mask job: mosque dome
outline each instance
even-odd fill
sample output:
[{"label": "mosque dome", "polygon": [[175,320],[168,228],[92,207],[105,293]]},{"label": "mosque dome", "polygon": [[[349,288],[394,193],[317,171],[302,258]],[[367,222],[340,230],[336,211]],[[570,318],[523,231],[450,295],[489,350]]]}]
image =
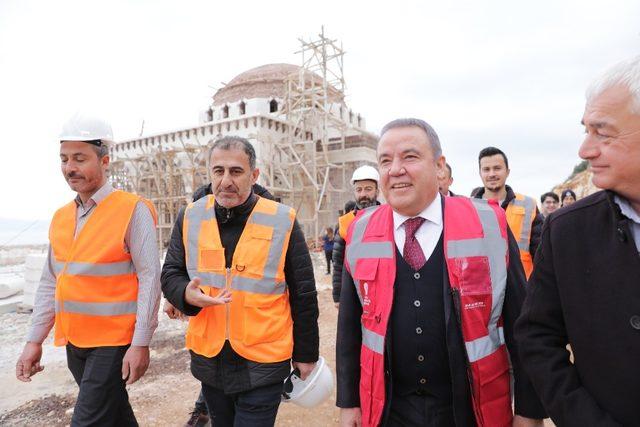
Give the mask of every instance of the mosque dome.
[{"label": "mosque dome", "polygon": [[[237,102],[243,99],[262,98],[276,98],[283,99],[285,95],[284,81],[289,76],[293,74],[299,74],[303,67],[295,65],[283,63],[263,65],[246,71],[238,75],[222,88],[217,91],[213,97],[214,106],[219,106],[224,104]],[[339,102],[343,96],[334,88],[330,87],[329,91],[332,102]],[[321,77],[314,73],[305,71],[308,82],[313,78],[317,81],[321,81]]]}]

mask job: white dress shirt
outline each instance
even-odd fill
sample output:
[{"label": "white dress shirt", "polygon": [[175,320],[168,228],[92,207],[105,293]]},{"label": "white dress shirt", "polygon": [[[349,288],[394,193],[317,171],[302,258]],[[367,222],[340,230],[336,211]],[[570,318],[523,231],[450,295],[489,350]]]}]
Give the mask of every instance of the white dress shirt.
[{"label": "white dress shirt", "polygon": [[[443,228],[442,208],[441,195],[437,192],[434,200],[421,212],[416,216],[426,219],[416,231],[415,236],[424,254],[426,260],[428,260],[433,252],[440,238]],[[394,231],[394,240],[400,253],[402,255],[405,241],[405,235],[404,222],[412,217],[405,216],[393,211]]]}]

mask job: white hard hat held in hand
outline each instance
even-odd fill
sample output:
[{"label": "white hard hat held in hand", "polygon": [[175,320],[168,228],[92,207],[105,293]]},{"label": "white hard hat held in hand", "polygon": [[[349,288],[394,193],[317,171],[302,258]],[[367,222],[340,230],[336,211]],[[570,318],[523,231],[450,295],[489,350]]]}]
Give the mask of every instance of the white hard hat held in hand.
[{"label": "white hard hat held in hand", "polygon": [[297,369],[292,371],[285,381],[282,396],[282,402],[291,402],[299,406],[307,408],[312,408],[319,405],[329,398],[333,389],[334,383],[332,373],[323,357],[320,357],[315,367],[309,376],[303,381],[299,376],[299,372]]}]

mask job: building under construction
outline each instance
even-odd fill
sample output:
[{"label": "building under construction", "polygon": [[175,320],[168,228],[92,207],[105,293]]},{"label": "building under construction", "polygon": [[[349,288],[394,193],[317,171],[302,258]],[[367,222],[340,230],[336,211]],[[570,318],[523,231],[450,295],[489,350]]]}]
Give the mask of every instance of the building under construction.
[{"label": "building under construction", "polygon": [[364,118],[350,109],[345,101],[345,82],[343,72],[344,51],[337,42],[326,37],[324,31],[313,40],[300,39],[301,47],[298,53],[302,65],[272,64],[260,66],[241,73],[216,92],[210,105],[201,115],[199,125],[117,142],[111,149],[111,178],[115,187],[145,196],[154,203],[158,212],[158,237],[161,247],[166,247],[179,209],[191,201],[193,192],[200,186],[208,183],[207,148],[217,138],[228,135],[246,137],[255,147],[260,174],[259,183],[268,189],[279,201],[296,209],[298,221],[309,239],[319,235],[325,227],[334,225],[346,201],[352,198],[349,179],[354,169],[365,164],[375,164],[376,136],[366,130]]}]

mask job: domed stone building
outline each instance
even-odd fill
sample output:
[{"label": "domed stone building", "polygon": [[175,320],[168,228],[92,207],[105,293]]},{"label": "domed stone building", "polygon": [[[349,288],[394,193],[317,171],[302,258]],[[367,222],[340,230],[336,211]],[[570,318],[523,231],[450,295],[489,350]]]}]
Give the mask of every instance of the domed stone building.
[{"label": "domed stone building", "polygon": [[346,105],[343,93],[320,75],[300,66],[279,63],[263,65],[243,72],[232,79],[214,94],[211,104],[200,114],[199,123],[194,126],[117,142],[111,150],[112,163],[111,170],[112,180],[117,187],[142,194],[153,201],[159,213],[158,237],[162,246],[166,246],[178,210],[191,200],[193,192],[200,186],[208,183],[206,149],[210,143],[221,136],[234,135],[249,139],[257,151],[257,167],[261,170],[259,182],[273,193],[279,201],[295,208],[307,238],[311,239],[328,226],[334,225],[346,201],[352,198],[349,180],[354,169],[364,164],[375,164],[375,148],[377,136],[367,131],[364,118]]}]

